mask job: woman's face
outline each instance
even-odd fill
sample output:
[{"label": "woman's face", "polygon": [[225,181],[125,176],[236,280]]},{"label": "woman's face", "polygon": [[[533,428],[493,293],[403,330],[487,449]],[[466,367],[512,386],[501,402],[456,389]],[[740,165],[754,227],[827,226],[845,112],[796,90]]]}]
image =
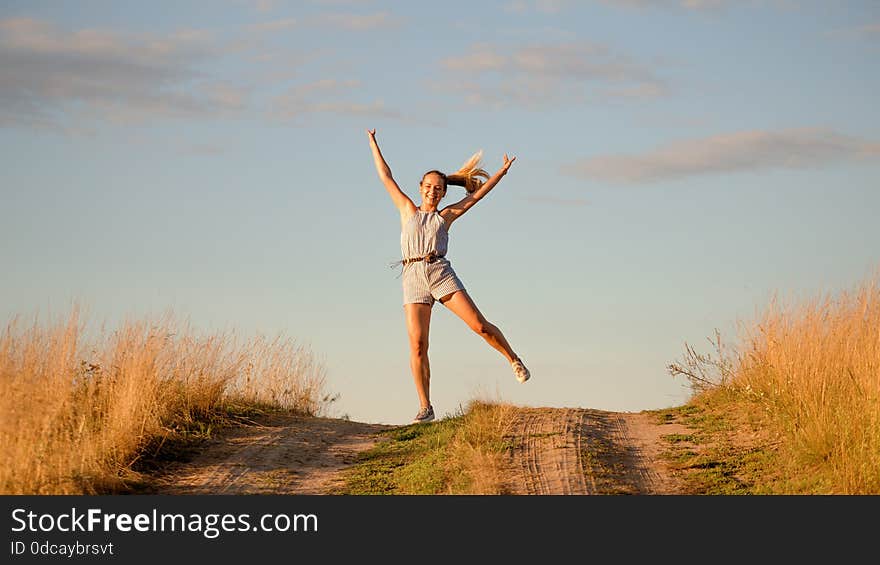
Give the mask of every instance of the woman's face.
[{"label": "woman's face", "polygon": [[423,199],[427,203],[434,204],[436,205],[446,193],[446,188],[444,179],[439,175],[435,173],[428,173],[423,179],[420,184],[420,189]]}]

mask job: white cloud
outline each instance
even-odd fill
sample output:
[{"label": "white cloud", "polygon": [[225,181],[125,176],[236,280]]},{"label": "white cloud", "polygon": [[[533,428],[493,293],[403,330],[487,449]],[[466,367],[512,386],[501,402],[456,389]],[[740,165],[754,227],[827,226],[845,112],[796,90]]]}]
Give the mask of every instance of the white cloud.
[{"label": "white cloud", "polygon": [[402,114],[398,111],[385,107],[383,102],[377,101],[366,103],[351,100],[346,97],[347,92],[361,85],[359,81],[349,80],[341,81],[333,79],[324,79],[317,81],[295,86],[282,95],[275,98],[271,105],[270,116],[274,119],[295,121],[313,113],[328,113],[340,115],[366,115],[377,116],[393,119],[403,119]]},{"label": "white cloud", "polygon": [[394,110],[386,107],[382,101],[375,101],[371,103],[362,103],[343,101],[324,101],[311,103],[310,111],[315,112],[328,112],[336,114],[364,115],[377,116],[393,119],[402,119],[403,115],[398,110]]},{"label": "white cloud", "polygon": [[[20,18],[0,20],[0,127],[26,127],[65,132],[87,132],[102,124],[139,124],[158,119],[204,119],[241,114],[250,110],[257,88],[277,85],[298,77],[302,66],[322,55],[266,49],[258,35],[299,25],[293,19],[281,19],[243,28],[251,33],[246,38],[220,39],[207,30],[186,29],[167,34],[132,33],[103,29],[68,30],[44,20]],[[349,95],[353,82],[328,80],[304,84],[269,102],[269,114],[293,119],[310,113],[369,114],[397,118],[401,115],[377,101],[366,103]],[[380,13],[374,17],[334,17],[323,22],[327,25],[363,30],[376,25],[391,25],[392,19]],[[245,72],[234,77],[219,75],[207,68],[230,56],[241,56],[252,63]]]},{"label": "white cloud", "polygon": [[832,30],[827,34],[834,36],[841,36],[858,38],[871,39],[875,40],[880,39],[880,23],[871,23],[849,28]]},{"label": "white cloud", "polygon": [[588,200],[580,198],[565,198],[543,195],[535,195],[523,197],[524,200],[538,204],[567,207],[583,207],[591,204]]},{"label": "white cloud", "polygon": [[354,5],[368,3],[372,0],[311,0],[312,3],[323,5]]},{"label": "white cloud", "polygon": [[640,84],[605,88],[598,90],[605,98],[621,99],[640,99],[660,97],[666,94],[666,89],[661,83],[642,83]]},{"label": "white cloud", "polygon": [[278,0],[233,0],[238,4],[242,4],[248,7],[256,10],[262,13],[266,13],[275,9]]},{"label": "white cloud", "polygon": [[[606,5],[640,9],[656,7],[678,7],[687,9],[696,10],[718,7],[734,0],[594,0]],[[505,11],[517,13],[526,13],[532,11],[554,14],[560,13],[574,4],[571,0],[514,0],[505,6]]]},{"label": "white cloud", "polygon": [[328,12],[307,16],[300,19],[292,18],[285,18],[248,25],[245,29],[252,34],[262,35],[290,30],[295,28],[304,29],[317,29],[355,31],[367,31],[376,29],[397,27],[404,22],[404,18],[393,15],[389,12],[381,12],[366,14],[344,13],[332,13]]},{"label": "white cloud", "polygon": [[217,45],[211,33],[204,30],[183,30],[167,35],[146,34],[126,34],[110,30],[90,29],[67,31],[45,21],[26,18],[0,20],[0,125],[54,124],[62,125],[74,118],[86,117],[131,123],[155,117],[186,117],[210,115],[241,109],[248,89],[219,82],[199,70],[198,63],[223,55],[225,48]]},{"label": "white cloud", "polygon": [[523,0],[515,0],[504,7],[506,11],[518,13],[523,13],[532,10],[553,14],[559,13],[571,4],[571,0],[534,0],[530,2]]},{"label": "white cloud", "polygon": [[777,131],[745,131],[699,139],[675,142],[643,154],[627,155],[609,155],[586,158],[563,168],[564,172],[580,177],[621,184],[652,182],[695,175],[778,169],[802,169],[822,166],[841,161],[880,156],[880,144],[828,130],[815,128],[802,128]]},{"label": "white cloud", "polygon": [[225,148],[219,145],[207,143],[202,143],[198,144],[194,144],[181,147],[179,151],[184,154],[198,156],[215,156],[220,155],[226,152]]},{"label": "white cloud", "polygon": [[366,31],[375,29],[396,27],[404,23],[404,18],[393,15],[389,12],[379,12],[367,14],[343,13],[324,13],[308,16],[298,20],[294,18],[286,18],[247,25],[246,30],[251,33],[262,34],[286,31],[295,28],[314,28],[354,31]]},{"label": "white cloud", "polygon": [[720,7],[724,4],[730,2],[730,0],[600,0],[601,3],[614,6],[620,6],[630,8],[672,7],[678,7],[691,10],[700,10]]},{"label": "white cloud", "polygon": [[444,59],[442,63],[447,69],[472,73],[478,73],[488,71],[500,71],[508,64],[509,58],[494,51],[493,47],[485,46],[476,46],[471,53],[457,57],[451,57]]},{"label": "white cloud", "polygon": [[693,11],[701,11],[714,10],[729,6],[736,7],[746,3],[757,4],[764,4],[778,6],[787,6],[797,4],[801,0],[597,0],[606,5],[628,8],[642,9],[653,8],[668,8],[681,9]]},{"label": "white cloud", "polygon": [[173,57],[207,54],[212,35],[208,30],[183,29],[166,36],[147,34],[124,34],[110,30],[86,29],[70,32],[58,28],[50,22],[28,18],[0,19],[0,47],[9,50],[48,54],[89,55],[132,60],[142,63],[152,64]]},{"label": "white cloud", "polygon": [[880,36],[880,23],[874,23],[858,27],[855,31],[860,34],[869,36],[876,37]]},{"label": "white cloud", "polygon": [[257,33],[284,31],[291,29],[297,25],[297,20],[294,18],[285,18],[285,19],[263,22],[247,26],[247,31]]},{"label": "white cloud", "polygon": [[380,28],[395,27],[401,25],[404,19],[387,12],[381,12],[370,14],[332,13],[319,14],[309,19],[316,25],[324,27],[360,31]]},{"label": "white cloud", "polygon": [[[747,3],[762,5],[770,5],[782,7],[795,6],[803,0],[593,0],[593,1],[609,6],[627,9],[643,10],[650,9],[667,9],[708,12],[728,7],[737,7]],[[513,0],[504,6],[505,11],[520,14],[527,14],[531,12],[539,12],[547,14],[561,14],[569,9],[581,6],[587,2],[574,2],[570,0]]]},{"label": "white cloud", "polygon": [[499,107],[509,103],[538,107],[567,100],[582,101],[590,95],[625,98],[644,98],[662,96],[668,91],[665,82],[657,76],[649,66],[640,64],[621,54],[615,53],[607,46],[583,41],[538,44],[511,50],[501,45],[480,44],[472,46],[469,54],[443,59],[440,64],[449,72],[461,75],[456,81],[456,91],[462,93],[467,101],[478,104],[487,104]]}]

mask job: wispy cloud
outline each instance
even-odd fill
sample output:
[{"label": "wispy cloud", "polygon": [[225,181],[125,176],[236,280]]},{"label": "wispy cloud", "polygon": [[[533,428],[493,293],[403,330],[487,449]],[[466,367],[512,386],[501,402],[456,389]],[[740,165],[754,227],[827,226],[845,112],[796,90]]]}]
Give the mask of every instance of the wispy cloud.
[{"label": "wispy cloud", "polygon": [[240,4],[258,11],[262,13],[266,13],[274,10],[277,4],[277,0],[234,0],[235,4]]},{"label": "wispy cloud", "polygon": [[866,39],[880,40],[880,23],[872,23],[848,28],[835,29],[828,32],[828,35]]},{"label": "wispy cloud", "polygon": [[563,168],[563,172],[580,177],[620,184],[653,182],[695,175],[778,169],[802,169],[818,167],[841,161],[880,157],[880,143],[817,128],[801,128],[778,131],[746,131],[672,143],[642,154],[628,155],[609,155],[586,158]]},{"label": "wispy cloud", "polygon": [[351,115],[366,115],[382,117],[393,119],[403,119],[403,115],[398,111],[385,107],[383,101],[375,101],[368,103],[349,100],[346,95],[350,90],[359,86],[360,81],[348,80],[342,81],[331,79],[326,79],[295,86],[273,100],[269,112],[271,118],[289,121],[298,121],[311,114],[324,113]]},{"label": "wispy cloud", "polygon": [[214,144],[205,143],[201,144],[195,144],[183,146],[180,148],[180,152],[187,155],[200,156],[217,156],[223,154],[226,150],[222,146]]},{"label": "wispy cloud", "polygon": [[310,23],[317,26],[359,31],[400,26],[405,20],[401,17],[392,15],[389,11],[369,14],[331,13],[319,14],[310,18]]},{"label": "wispy cloud", "polygon": [[[539,41],[554,42],[571,41],[577,38],[577,32],[556,27],[546,26],[519,26],[521,27],[499,28],[493,33],[497,37],[510,37],[522,42],[531,41]],[[470,26],[463,22],[458,22],[455,27],[464,30]]]},{"label": "wispy cloud", "polygon": [[[288,4],[293,3],[294,5],[301,4],[301,0],[295,0],[295,2],[279,2],[279,0],[233,0],[234,3],[248,7],[262,13],[273,11],[281,4]],[[310,3],[325,6],[348,6],[369,3],[370,0],[310,0]]]},{"label": "wispy cloud", "polygon": [[355,31],[367,31],[375,29],[399,27],[405,20],[401,17],[395,16],[388,12],[379,12],[367,14],[341,13],[324,13],[311,15],[300,18],[285,18],[248,25],[245,29],[252,34],[263,35],[295,29],[317,29]]},{"label": "wispy cloud", "polygon": [[599,0],[602,4],[632,8],[674,7],[692,10],[701,10],[717,8],[732,0]]},{"label": "wispy cloud", "polygon": [[505,10],[509,12],[519,13],[523,13],[531,11],[536,11],[551,14],[559,13],[571,4],[571,0],[533,0],[529,1],[523,0],[515,0],[505,5]]},{"label": "wispy cloud", "polygon": [[[134,33],[103,29],[65,29],[51,22],[27,18],[0,20],[0,127],[27,127],[58,131],[91,131],[99,124],[138,124],[157,119],[205,119],[241,114],[251,110],[259,85],[276,84],[299,77],[300,66],[320,55],[265,49],[260,35],[301,25],[295,19],[280,19],[244,28],[247,38],[219,38],[207,30],[187,29],[168,34]],[[349,92],[352,82],[331,80],[306,83],[269,102],[269,115],[293,120],[311,113],[402,117],[398,111],[385,107],[381,101],[353,100]],[[366,17],[336,15],[319,17],[323,25],[345,29],[367,30],[373,26],[394,25],[394,19],[385,13]],[[223,76],[207,69],[221,60],[234,56],[254,57],[248,71],[237,77]],[[246,77],[263,77],[254,82]]]},{"label": "wispy cloud", "polygon": [[522,199],[533,203],[552,206],[571,207],[583,207],[591,204],[588,200],[580,198],[563,198],[551,196],[527,196]]},{"label": "wispy cloud", "polygon": [[[735,0],[593,0],[602,4],[619,7],[640,9],[655,8],[680,8],[690,10],[702,10],[718,8],[726,4],[732,4]],[[525,13],[533,11],[554,14],[560,13],[574,4],[571,0],[515,0],[504,6],[507,11],[517,13]]]},{"label": "wispy cloud", "polygon": [[367,3],[371,2],[373,0],[310,0],[312,3],[322,5],[355,5]]},{"label": "wispy cloud", "polygon": [[252,33],[260,33],[284,31],[294,28],[297,24],[297,20],[294,18],[286,18],[283,19],[258,23],[247,26],[246,30]]},{"label": "wispy cloud", "polygon": [[626,8],[642,9],[655,8],[669,8],[693,11],[704,11],[715,10],[729,6],[733,7],[740,6],[747,3],[783,7],[797,5],[802,0],[597,0],[603,4]]},{"label": "wispy cloud", "polygon": [[59,124],[74,117],[94,117],[121,122],[137,122],[153,117],[193,117],[238,110],[243,106],[248,90],[211,77],[198,69],[198,63],[224,55],[224,48],[216,43],[211,33],[204,30],[183,30],[167,35],[145,34],[126,34],[110,30],[92,29],[68,31],[42,20],[19,18],[0,20],[0,126]]},{"label": "wispy cloud", "polygon": [[501,45],[481,44],[472,46],[467,54],[442,60],[441,64],[448,72],[460,75],[455,88],[471,103],[501,106],[509,103],[540,107],[563,101],[567,97],[580,101],[591,95],[607,97],[654,97],[664,95],[668,87],[648,66],[637,63],[626,56],[612,51],[608,46],[580,41],[530,45],[510,50]]},{"label": "wispy cloud", "polygon": [[[747,3],[780,6],[788,6],[795,5],[802,0],[592,0],[608,6],[639,10],[654,9],[669,9],[693,11],[713,11],[729,6],[736,7]],[[578,7],[579,3],[568,0],[513,0],[505,5],[505,10],[509,12],[523,14],[534,12],[549,14],[560,14],[574,7]]]}]

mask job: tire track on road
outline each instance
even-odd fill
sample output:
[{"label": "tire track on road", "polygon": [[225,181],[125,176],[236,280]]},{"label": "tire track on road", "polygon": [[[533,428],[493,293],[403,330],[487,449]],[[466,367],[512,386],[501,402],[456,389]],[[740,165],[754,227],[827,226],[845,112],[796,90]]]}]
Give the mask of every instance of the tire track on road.
[{"label": "tire track on road", "polygon": [[684,426],[655,423],[647,413],[611,412],[577,408],[518,408],[505,440],[510,446],[505,464],[504,494],[529,495],[642,494],[673,494],[678,492],[678,486],[661,454],[664,449],[662,435],[689,432]]}]

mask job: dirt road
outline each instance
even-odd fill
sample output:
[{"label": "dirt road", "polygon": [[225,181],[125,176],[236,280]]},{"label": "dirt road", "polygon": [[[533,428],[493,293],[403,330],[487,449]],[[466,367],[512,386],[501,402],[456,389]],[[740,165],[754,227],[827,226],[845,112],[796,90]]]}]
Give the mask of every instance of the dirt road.
[{"label": "dirt road", "polygon": [[646,413],[611,412],[586,409],[521,408],[518,413],[508,440],[512,443],[507,462],[507,493],[528,495],[587,494],[675,494],[681,487],[669,468],[659,455],[666,448],[661,436],[668,434],[685,434],[689,431],[680,424],[658,424]]},{"label": "dirt road", "polygon": [[[675,478],[658,455],[665,448],[661,435],[688,432],[680,424],[657,424],[645,413],[608,412],[588,409],[523,408],[518,410],[508,441],[512,446],[505,462],[505,491],[516,495],[655,494],[674,494],[679,488]],[[164,494],[325,494],[341,480],[341,471],[356,460],[358,453],[371,447],[379,438],[378,432],[391,426],[315,417],[274,416],[265,421],[235,428],[210,441],[199,454],[188,462],[171,464],[156,480],[155,492]]]},{"label": "dirt road", "polygon": [[238,426],[208,442],[201,453],[186,463],[174,463],[155,479],[157,494],[323,494],[339,480],[339,471],[355,461],[358,453],[372,446],[378,440],[377,433],[391,426],[353,422],[348,420],[284,415],[274,415],[255,423]]}]

